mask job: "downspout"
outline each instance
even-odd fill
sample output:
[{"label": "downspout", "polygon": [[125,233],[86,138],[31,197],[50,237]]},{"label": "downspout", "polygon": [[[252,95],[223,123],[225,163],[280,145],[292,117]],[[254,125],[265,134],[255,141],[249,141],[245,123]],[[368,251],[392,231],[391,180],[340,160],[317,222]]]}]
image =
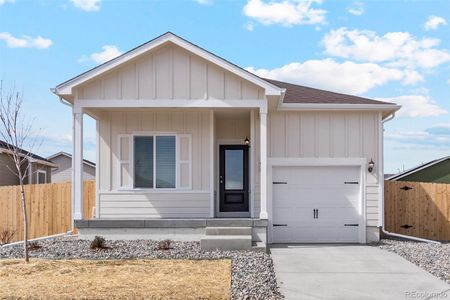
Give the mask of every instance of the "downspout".
[{"label": "downspout", "polygon": [[[381,226],[379,226],[380,230],[387,236],[395,237],[405,239],[422,242],[438,244],[442,244],[440,242],[432,240],[406,235],[395,233],[390,232],[385,229],[384,204],[384,178],[380,178],[380,192],[382,201],[381,202],[381,207],[380,211],[381,215]],[[382,159],[381,164],[381,168],[384,169],[383,145],[384,127],[384,123],[385,123],[391,120],[395,117],[395,111],[380,123],[379,144],[379,149]],[[380,173],[379,172],[380,176],[384,175],[384,171]]]}]

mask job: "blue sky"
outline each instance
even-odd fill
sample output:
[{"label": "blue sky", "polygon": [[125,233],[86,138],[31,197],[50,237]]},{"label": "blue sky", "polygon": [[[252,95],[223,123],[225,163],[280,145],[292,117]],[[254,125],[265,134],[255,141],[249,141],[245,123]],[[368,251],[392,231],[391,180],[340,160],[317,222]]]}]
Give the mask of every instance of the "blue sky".
[{"label": "blue sky", "polygon": [[[45,141],[37,153],[46,156],[61,150],[71,152],[71,108],[62,105],[49,89],[57,84],[167,31],[171,31],[257,74],[295,83],[378,99],[391,100],[402,104],[403,108],[396,118],[385,125],[385,172],[393,172],[450,154],[450,23],[450,1],[363,1],[299,0],[265,1],[261,0],[235,1],[200,0],[196,1],[159,1],[41,0],[29,1],[0,0],[0,78],[9,89],[13,86],[24,92],[25,114],[35,118],[36,129],[41,128]],[[95,161],[95,124],[87,118],[85,133],[85,157]]]}]

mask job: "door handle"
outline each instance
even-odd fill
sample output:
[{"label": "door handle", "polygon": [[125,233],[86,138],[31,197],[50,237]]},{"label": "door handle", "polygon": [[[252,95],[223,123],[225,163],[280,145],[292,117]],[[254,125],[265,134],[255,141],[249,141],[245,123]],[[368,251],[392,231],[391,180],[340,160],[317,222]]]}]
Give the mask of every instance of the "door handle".
[{"label": "door handle", "polygon": [[317,209],[313,209],[313,217],[314,219],[318,219],[319,214],[319,210]]},{"label": "door handle", "polygon": [[219,183],[222,184],[223,182],[223,176],[219,176]]}]

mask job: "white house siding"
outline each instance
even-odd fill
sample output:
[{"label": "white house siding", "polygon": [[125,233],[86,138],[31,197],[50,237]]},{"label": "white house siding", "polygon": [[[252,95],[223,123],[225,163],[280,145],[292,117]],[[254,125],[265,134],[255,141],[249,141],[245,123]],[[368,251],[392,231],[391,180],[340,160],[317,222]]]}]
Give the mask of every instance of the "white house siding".
[{"label": "white house siding", "polygon": [[232,73],[218,67],[195,55],[173,44],[168,44],[132,60],[101,77],[93,80],[77,88],[76,92],[78,99],[211,99],[225,99],[229,100],[250,99],[264,99],[264,90],[249,82],[240,78]]},{"label": "white house siding", "polygon": [[[133,110],[119,111],[103,111],[99,123],[99,161],[97,166],[99,170],[99,218],[170,218],[193,217],[208,217],[210,205],[210,178],[209,174],[210,162],[210,110]],[[159,132],[191,135],[192,153],[192,189],[168,191],[160,191],[156,190],[146,191],[120,190],[119,185],[119,136],[135,133],[136,132]]]},{"label": "white house siding", "polygon": [[366,189],[367,213],[367,226],[378,226],[378,206],[380,201],[377,165],[379,161],[378,153],[379,147],[378,142],[379,134],[378,129],[379,115],[375,112],[315,112],[271,111],[268,115],[268,156],[275,158],[349,158],[364,158],[369,162],[372,158],[375,163],[375,170],[371,173],[367,173]]}]

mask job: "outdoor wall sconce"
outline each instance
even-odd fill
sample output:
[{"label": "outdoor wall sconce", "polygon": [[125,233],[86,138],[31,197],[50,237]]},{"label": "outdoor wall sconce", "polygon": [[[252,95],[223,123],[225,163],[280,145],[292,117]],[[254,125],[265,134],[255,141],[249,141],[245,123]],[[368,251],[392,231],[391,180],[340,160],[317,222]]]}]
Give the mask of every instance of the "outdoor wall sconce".
[{"label": "outdoor wall sconce", "polygon": [[368,165],[368,171],[370,174],[373,170],[375,164],[372,159],[371,160]]},{"label": "outdoor wall sconce", "polygon": [[250,145],[250,141],[247,136],[244,141],[244,144],[248,146]]}]

